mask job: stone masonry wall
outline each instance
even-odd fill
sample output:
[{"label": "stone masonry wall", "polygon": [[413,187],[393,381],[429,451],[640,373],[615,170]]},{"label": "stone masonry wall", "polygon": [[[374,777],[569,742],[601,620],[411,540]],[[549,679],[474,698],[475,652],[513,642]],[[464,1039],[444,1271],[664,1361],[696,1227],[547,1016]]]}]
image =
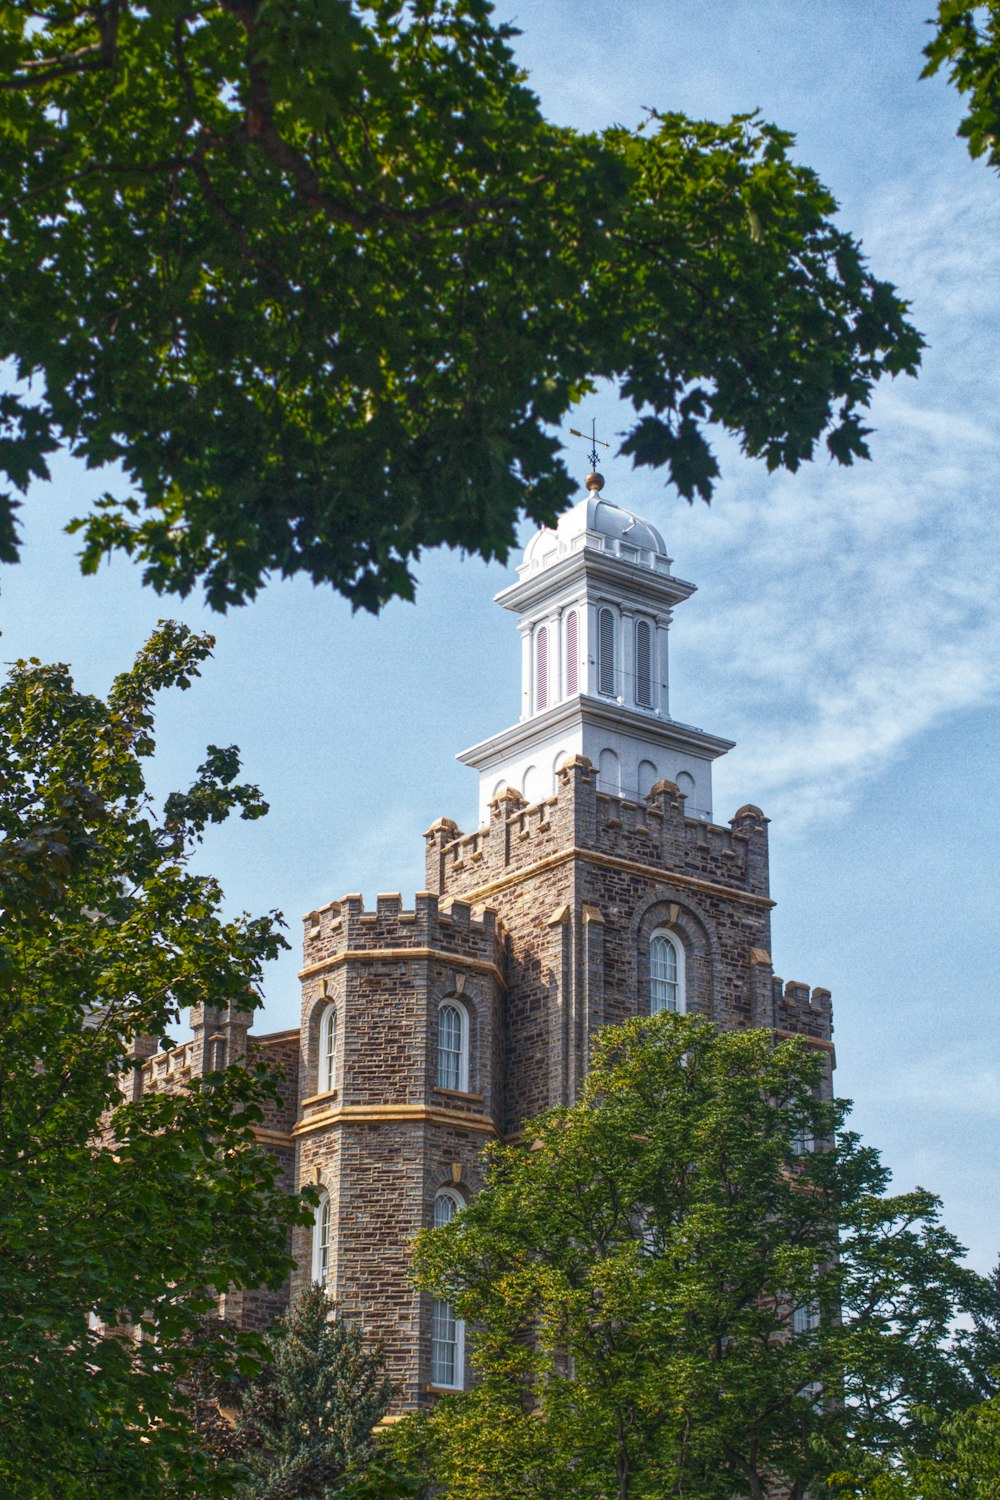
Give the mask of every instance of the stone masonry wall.
[{"label": "stone masonry wall", "polygon": [[[746,805],[725,828],[685,817],[683,794],[670,782],[659,782],[642,804],[599,792],[591,762],[577,755],[561,769],[557,794],[530,808],[516,791],[507,790],[492,804],[490,826],[466,836],[450,820],[440,819],[427,833],[427,880],[443,894],[490,905],[500,913],[510,937],[504,1057],[505,1085],[504,1134],[517,1134],[526,1118],[555,1102],[573,1101],[589,1063],[590,1037],[599,1026],[628,1019],[649,1006],[649,942],[655,930],[670,930],[680,939],[687,961],[687,1008],[726,1027],[799,1025],[799,1015],[775,1009],[770,951],[767,822],[758,808]],[[800,1017],[829,1037],[829,1013]]]},{"label": "stone masonry wall", "polygon": [[[444,1183],[465,1194],[480,1186],[479,1156],[484,1141],[497,1137],[500,1122],[502,1074],[498,1066],[505,990],[506,934],[491,911],[475,917],[467,902],[440,903],[435,895],[420,892],[410,910],[395,893],[378,897],[375,912],[366,912],[360,897],[350,896],[307,915],[299,1073],[302,1102],[296,1127],[298,1182],[322,1186],[330,1194],[333,1224],[329,1284],[345,1316],[357,1318],[370,1336],[381,1341],[390,1373],[399,1381],[403,1406],[427,1400],[430,1374],[430,1308],[410,1281],[410,1246],[415,1232],[432,1224],[434,1195]],[[456,1000],[468,1016],[469,1074],[467,1090],[442,1089],[437,1086],[437,1012],[444,999]],[[336,1007],[338,1040],[334,1088],[318,1092],[320,1026],[325,1009]],[[293,1292],[311,1276],[311,1235],[305,1230],[296,1238]]]}]

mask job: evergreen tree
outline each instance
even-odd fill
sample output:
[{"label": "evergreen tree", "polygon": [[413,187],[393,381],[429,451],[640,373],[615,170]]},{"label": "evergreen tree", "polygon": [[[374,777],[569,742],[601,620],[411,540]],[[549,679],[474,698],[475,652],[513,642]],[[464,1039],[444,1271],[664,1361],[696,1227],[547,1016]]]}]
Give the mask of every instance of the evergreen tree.
[{"label": "evergreen tree", "polygon": [[250,1387],[244,1401],[238,1431],[240,1455],[251,1476],[239,1492],[242,1500],[319,1500],[344,1492],[344,1486],[364,1469],[373,1453],[373,1430],[388,1409],[394,1390],[379,1349],[367,1347],[360,1327],[337,1316],[336,1307],[324,1289],[313,1284],[296,1299],[289,1312],[264,1339],[272,1361]]}]

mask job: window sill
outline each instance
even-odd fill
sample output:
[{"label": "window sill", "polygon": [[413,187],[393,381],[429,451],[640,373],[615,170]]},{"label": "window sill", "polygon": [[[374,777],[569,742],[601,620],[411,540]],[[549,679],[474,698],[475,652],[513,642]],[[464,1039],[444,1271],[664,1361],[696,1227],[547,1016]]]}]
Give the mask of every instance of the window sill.
[{"label": "window sill", "polygon": [[433,1086],[432,1093],[447,1098],[480,1104],[484,1103],[484,1095],[465,1091],[448,1089],[443,1087]]},{"label": "window sill", "polygon": [[465,1390],[465,1385],[445,1386],[426,1383],[423,1388],[424,1394],[445,1395],[458,1394]]}]

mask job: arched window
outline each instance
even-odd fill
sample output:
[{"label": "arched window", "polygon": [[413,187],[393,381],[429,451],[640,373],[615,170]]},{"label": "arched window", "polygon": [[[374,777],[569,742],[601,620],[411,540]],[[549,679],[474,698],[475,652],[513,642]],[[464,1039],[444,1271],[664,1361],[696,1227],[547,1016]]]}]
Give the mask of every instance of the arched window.
[{"label": "arched window", "polygon": [[659,779],[656,766],[653,762],[644,759],[639,762],[638,771],[638,789],[640,798],[648,797],[654,784]]},{"label": "arched window", "polygon": [[[464,1360],[464,1322],[455,1317],[452,1304],[440,1299],[434,1299],[432,1306],[431,1384],[440,1387],[458,1389],[463,1386]],[[450,1223],[463,1204],[457,1193],[451,1188],[442,1188],[437,1192],[434,1202],[434,1227],[439,1228]]]},{"label": "arched window", "polygon": [[316,1209],[313,1230],[312,1255],[312,1280],[320,1286],[326,1286],[329,1280],[331,1231],[331,1206],[328,1192],[323,1189]]},{"label": "arched window", "polygon": [[468,1017],[464,1007],[452,998],[441,1004],[438,1011],[437,1060],[437,1087],[464,1092],[468,1091]]},{"label": "arched window", "polygon": [[637,620],[635,628],[635,700],[640,706],[652,707],[652,676],[651,631],[649,623],[644,620]]},{"label": "arched window", "polygon": [[566,616],[566,686],[567,696],[575,695],[578,691],[579,646],[578,615],[574,609]]},{"label": "arched window", "polygon": [[649,998],[651,1015],[666,1010],[682,1014],[685,1009],[685,981],[683,948],[673,935],[660,932],[654,934],[650,942],[650,981]]},{"label": "arched window", "polygon": [[320,1026],[318,1085],[317,1092],[324,1093],[333,1091],[335,1087],[337,1036],[337,1017],[335,1005],[331,1004],[324,1010]]},{"label": "arched window", "polygon": [[548,630],[546,626],[541,626],[538,631],[536,637],[536,710],[541,711],[546,709],[548,705]]},{"label": "arched window", "polygon": [[464,1205],[463,1201],[455,1190],[449,1187],[441,1188],[436,1194],[434,1202],[434,1227],[439,1228],[451,1222],[454,1217]]},{"label": "arched window", "polygon": [[613,611],[609,608],[601,608],[598,615],[598,689],[601,694],[614,695],[615,689],[615,623]]}]

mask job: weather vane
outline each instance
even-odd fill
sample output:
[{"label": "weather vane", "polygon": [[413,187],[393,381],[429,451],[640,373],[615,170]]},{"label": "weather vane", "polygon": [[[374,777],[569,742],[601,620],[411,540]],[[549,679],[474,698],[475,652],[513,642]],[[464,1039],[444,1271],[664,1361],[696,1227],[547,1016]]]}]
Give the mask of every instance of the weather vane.
[{"label": "weather vane", "polygon": [[[592,419],[592,432],[589,438],[591,449],[589,456],[591,469],[596,471],[598,462],[597,445],[604,446],[607,450],[610,446],[610,442],[596,438],[596,420]],[[571,427],[570,434],[587,441],[587,435]]]}]

